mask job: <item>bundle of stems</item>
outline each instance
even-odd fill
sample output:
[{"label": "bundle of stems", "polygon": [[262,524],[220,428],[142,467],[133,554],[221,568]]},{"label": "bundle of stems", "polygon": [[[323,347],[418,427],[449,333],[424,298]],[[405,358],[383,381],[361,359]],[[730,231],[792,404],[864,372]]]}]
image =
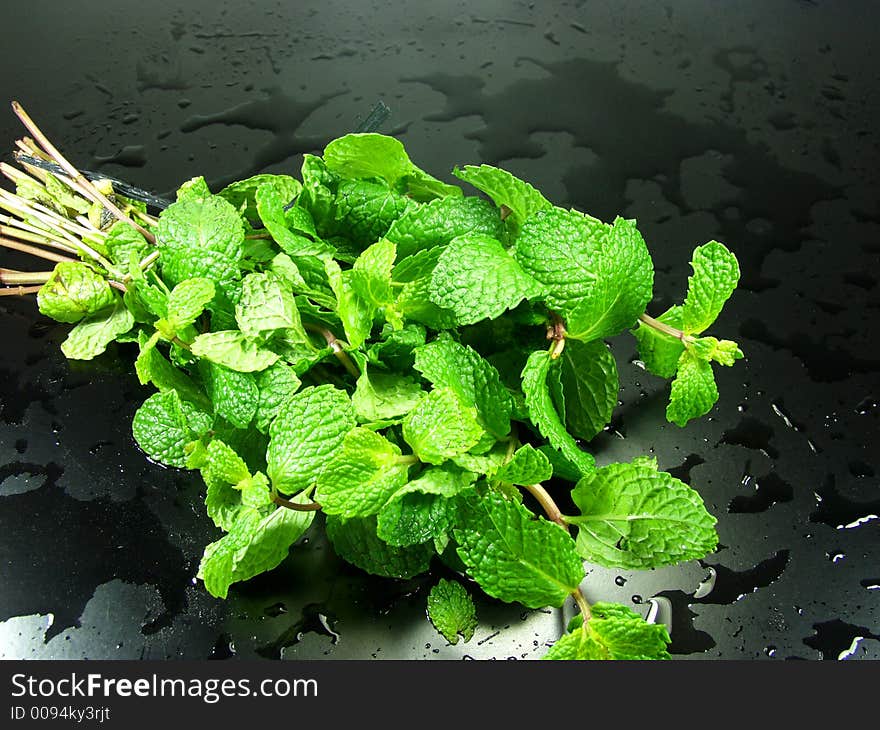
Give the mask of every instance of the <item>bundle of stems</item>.
[{"label": "bundle of stems", "polygon": [[[12,101],[12,109],[30,134],[17,141],[14,157],[20,168],[0,161],[0,173],[15,185],[16,193],[0,188],[0,247],[21,252],[41,261],[88,261],[105,275],[111,286],[125,292],[130,275],[116,267],[102,254],[109,227],[118,220],[134,228],[152,245],[156,239],[147,227],[155,226],[156,219],[130,203],[119,205],[109,180],[90,180],[71,164],[47,138],[18,102]],[[51,270],[24,271],[0,267],[0,296],[21,296],[37,293],[50,276]],[[141,270],[149,268],[158,258],[158,251],[152,251],[140,261]],[[49,163],[58,172],[50,172],[37,162]]]}]

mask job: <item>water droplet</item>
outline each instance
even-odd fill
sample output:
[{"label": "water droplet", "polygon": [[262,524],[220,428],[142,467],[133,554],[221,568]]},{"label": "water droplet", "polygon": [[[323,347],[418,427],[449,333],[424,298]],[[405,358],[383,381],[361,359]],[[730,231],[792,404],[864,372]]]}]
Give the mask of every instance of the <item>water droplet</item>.
[{"label": "water droplet", "polygon": [[627,581],[627,579],[622,576],[616,576],[615,579],[615,584],[619,586],[624,586]]}]

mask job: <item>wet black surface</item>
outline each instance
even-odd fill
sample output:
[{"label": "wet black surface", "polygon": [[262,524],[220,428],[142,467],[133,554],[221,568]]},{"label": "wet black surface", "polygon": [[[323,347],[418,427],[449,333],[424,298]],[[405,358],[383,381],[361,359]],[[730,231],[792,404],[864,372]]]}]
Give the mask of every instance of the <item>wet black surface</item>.
[{"label": "wet black surface", "polygon": [[[399,135],[418,163],[444,178],[454,164],[499,163],[533,182],[552,199],[607,219],[618,213],[638,219],[656,263],[654,314],[683,296],[691,249],[713,237],[728,244],[742,261],[744,280],[717,323],[718,334],[739,339],[748,359],[718,374],[721,399],[710,417],[681,430],[664,422],[665,384],[637,367],[635,343],[625,335],[613,343],[621,374],[621,402],[612,427],[592,444],[601,463],[648,453],[699,491],[719,521],[720,549],[700,562],[643,573],[591,569],[584,589],[591,600],[617,600],[670,625],[677,658],[880,659],[880,535],[878,331],[880,227],[878,34],[872,2],[636,2],[381,4],[324,1],[320,3],[92,3],[76,8],[45,2],[0,6],[4,64],[0,100],[17,98],[74,162],[163,194],[197,173],[218,184],[259,170],[298,171],[298,156],[355,127],[380,97],[394,112],[383,130]],[[479,599],[480,626],[469,645],[448,646],[423,618],[429,580],[391,582],[367,578],[335,557],[316,531],[276,571],[233,589],[226,603],[211,598],[193,578],[202,548],[216,533],[204,513],[199,477],[151,465],[129,436],[130,416],[147,393],[132,374],[132,349],[121,345],[91,364],[68,363],[57,348],[68,328],[40,318],[32,301],[2,299],[0,315],[0,657],[536,658],[560,632],[567,612],[528,611]],[[20,132],[11,113],[0,110],[0,138],[9,150]],[[3,266],[26,266],[21,259],[3,253]]]}]

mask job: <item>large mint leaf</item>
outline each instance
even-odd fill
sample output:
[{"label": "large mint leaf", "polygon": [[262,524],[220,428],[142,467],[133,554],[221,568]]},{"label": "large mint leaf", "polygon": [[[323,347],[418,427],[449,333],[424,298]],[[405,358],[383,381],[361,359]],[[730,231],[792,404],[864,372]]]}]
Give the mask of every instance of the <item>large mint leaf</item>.
[{"label": "large mint leaf", "polygon": [[351,288],[366,302],[375,307],[384,307],[393,301],[391,285],[391,275],[396,253],[395,245],[386,239],[382,239],[362,252],[354,262],[350,275]]},{"label": "large mint leaf", "polygon": [[257,208],[256,192],[261,186],[268,183],[285,196],[289,196],[284,205],[288,204],[303,190],[300,182],[291,176],[262,173],[230,184],[216,194],[232,204],[252,225],[256,225],[261,221]]},{"label": "large mint leaf", "polygon": [[167,307],[167,320],[171,330],[178,332],[195,321],[201,315],[205,308],[213,299],[215,295],[215,288],[212,281],[202,278],[193,278],[181,282],[175,286],[168,296]]},{"label": "large mint leaf", "polygon": [[447,534],[455,516],[455,506],[451,498],[473,483],[475,476],[468,472],[445,467],[430,467],[393,494],[382,507],[377,519],[377,533],[380,538],[391,545],[404,546],[424,543]]},{"label": "large mint leaf", "polygon": [[205,388],[214,408],[214,412],[238,428],[247,428],[256,413],[259,396],[259,392],[253,373],[238,372],[206,360],[200,363],[200,371]]},{"label": "large mint leaf", "polygon": [[475,197],[444,197],[412,209],[396,220],[385,236],[396,244],[398,260],[402,260],[421,250],[447,244],[455,238],[470,234],[483,235],[500,240],[504,235],[504,227],[498,211],[489,201]]},{"label": "large mint leaf", "polygon": [[461,494],[458,517],[454,529],[458,555],[464,563],[470,576],[476,580],[487,594],[507,602],[519,602],[530,608],[561,606],[567,597],[578,588],[584,576],[583,566],[571,538],[562,528],[542,518],[537,518],[520,503],[508,500],[493,491],[480,496],[473,492]]},{"label": "large mint leaf", "polygon": [[399,371],[412,369],[414,361],[414,350],[426,342],[426,330],[422,325],[410,323],[398,330],[394,330],[386,325],[381,334],[382,339],[368,347],[367,354],[368,362],[385,366]]},{"label": "large mint leaf", "polygon": [[163,280],[171,286],[193,278],[204,278],[216,283],[221,290],[228,289],[240,274],[236,261],[217,251],[200,249],[195,247],[182,247],[180,248],[166,248],[162,250],[159,263]]},{"label": "large mint leaf", "polygon": [[568,341],[561,355],[560,375],[565,407],[565,422],[570,433],[577,438],[589,440],[601,431],[610,420],[614,408],[617,404],[619,384],[615,359],[602,340],[587,342]]},{"label": "large mint leaf", "polygon": [[255,417],[255,424],[258,430],[264,433],[268,432],[269,426],[281,408],[287,401],[301,386],[301,382],[292,366],[279,362],[256,374],[256,381],[259,393]]},{"label": "large mint leaf", "polygon": [[736,257],[722,244],[716,241],[712,241],[695,249],[691,263],[694,273],[689,279],[688,292],[681,310],[682,328],[687,334],[700,334],[714,322],[726,301],[735,289],[739,280],[740,270]]},{"label": "large mint leaf", "polygon": [[438,388],[425,395],[403,421],[403,437],[421,461],[434,464],[440,464],[449,459],[466,452],[478,443],[484,432],[477,419],[477,410],[472,406],[468,406],[452,388]]},{"label": "large mint leaf", "polygon": [[414,367],[435,387],[448,387],[454,390],[465,403],[476,407],[481,424],[498,439],[509,434],[513,402],[509,392],[502,382],[497,370],[474,350],[447,337],[441,337],[416,349]]},{"label": "large mint leaf", "polygon": [[255,199],[258,215],[276,243],[287,253],[293,255],[324,255],[332,253],[332,248],[318,238],[310,215],[303,208],[294,207],[289,210],[285,209],[299,190],[299,184],[293,185],[283,179],[265,182],[256,189]]},{"label": "large mint leaf", "polygon": [[690,350],[685,350],[680,357],[676,376],[672,383],[669,402],[666,412],[667,420],[681,427],[685,426],[689,420],[701,417],[710,411],[718,399],[719,394],[710,362],[697,356]]},{"label": "large mint leaf", "polygon": [[547,351],[536,351],[530,355],[522,374],[522,388],[530,419],[537,429],[563,457],[569,463],[582,474],[589,473],[593,470],[595,462],[592,455],[582,450],[566,429],[553,403],[547,381],[549,371],[552,366],[557,367]]},{"label": "large mint leaf", "polygon": [[142,334],[140,342],[140,353],[135,362],[135,368],[140,383],[144,385],[151,383],[160,391],[176,390],[182,399],[190,401],[204,410],[211,410],[211,402],[202,389],[185,373],[170,363],[156,348],[159,337],[157,332],[148,340]]},{"label": "large mint leaf", "polygon": [[140,448],[152,459],[163,464],[182,468],[186,466],[186,456],[183,446],[209,431],[212,421],[211,415],[186,401],[182,401],[175,390],[154,394],[143,403],[134,415],[132,426],[132,433]]},{"label": "large mint leaf", "polygon": [[[199,467],[207,488],[205,501],[207,513],[218,527],[228,531],[232,528],[243,506],[240,486],[248,483],[252,478],[247,466],[243,460],[236,452],[220,439],[212,439],[206,448],[203,460]],[[264,484],[265,504],[269,501],[268,485]]]},{"label": "large mint leaf", "polygon": [[323,220],[323,228],[319,227],[319,233],[325,236],[341,236],[349,240],[356,249],[363,250],[383,237],[395,220],[416,204],[408,198],[389,189],[383,184],[362,180],[344,180],[339,183],[334,203],[333,218]]},{"label": "large mint leaf", "polygon": [[578,552],[584,559],[603,566],[630,569],[648,569],[704,557],[716,548],[715,518],[708,513],[699,494],[681,481],[649,465],[641,463],[608,465],[583,478],[572,491],[572,498],[581,513],[568,519],[578,527],[577,544]]},{"label": "large mint leaf", "polygon": [[311,487],[329,459],[341,445],[346,434],[354,428],[356,423],[351,401],[346,393],[329,384],[306,388],[294,394],[281,408],[269,428],[270,440],[267,452],[268,474],[273,486],[287,495]]},{"label": "large mint leaf", "polygon": [[474,166],[469,165],[462,168],[455,168],[452,173],[460,179],[472,185],[489,196],[499,208],[504,207],[510,211],[509,218],[516,231],[536,211],[548,209],[552,206],[541,193],[528,183],[521,180],[505,170],[488,165]]},{"label": "large mint leaf", "polygon": [[405,547],[390,546],[376,535],[376,517],[356,518],[344,521],[332,515],[327,518],[326,531],[335,551],[342,559],[371,574],[392,578],[406,579],[427,571],[434,553],[433,545],[430,543]]},{"label": "large mint leaf", "polygon": [[524,299],[537,299],[543,296],[543,287],[524,271],[517,262],[496,239],[481,234],[469,234],[455,239],[443,250],[431,275],[429,297],[434,304],[453,313],[459,325],[472,324],[486,318],[494,318],[517,305]]},{"label": "large mint leaf", "polygon": [[103,353],[111,342],[121,335],[127,333],[134,325],[134,317],[124,304],[121,297],[115,295],[116,304],[110,309],[105,309],[89,316],[79,322],[70,332],[60,347],[63,353],[68,359],[89,360]]},{"label": "large mint leaf", "polygon": [[192,353],[197,356],[205,358],[215,363],[240,372],[253,372],[263,370],[279,360],[279,355],[262,347],[254,341],[247,338],[242,332],[235,330],[223,330],[216,332],[205,333],[196,337],[191,346]]},{"label": "large mint leaf", "polygon": [[459,582],[442,579],[431,589],[427,601],[427,608],[428,616],[435,628],[449,643],[454,645],[458,643],[460,634],[466,644],[472,638],[477,625],[476,610],[472,599],[465,588]]},{"label": "large mint leaf", "polygon": [[599,602],[591,606],[591,619],[585,623],[580,616],[574,621],[569,633],[560,638],[543,658],[550,660],[664,660],[671,658],[667,650],[670,639],[666,626],[659,624],[649,624],[640,616],[622,605]]},{"label": "large mint leaf", "polygon": [[361,297],[351,284],[352,274],[351,270],[342,271],[338,263],[332,259],[326,259],[325,266],[329,282],[337,300],[336,311],[343,324],[346,338],[353,347],[360,347],[369,336],[377,307]]},{"label": "large mint leaf", "polygon": [[356,388],[352,396],[352,401],[358,420],[365,423],[378,422],[403,416],[415,407],[422,395],[421,385],[409,376],[372,369],[365,365],[357,381]]},{"label": "large mint leaf", "polygon": [[237,262],[241,258],[244,239],[244,228],[240,215],[231,204],[219,197],[214,196],[207,198],[187,198],[174,203],[161,213],[156,233],[156,243],[163,255],[167,249],[195,249],[214,252],[233,262]]},{"label": "large mint leaf", "polygon": [[290,548],[304,533],[314,518],[314,512],[291,510],[279,507],[265,516],[256,509],[242,510],[229,533],[219,540],[207,546],[201,562],[198,575],[205,581],[206,589],[215,597],[225,598],[232,583],[244,581],[278,566],[287,556]]},{"label": "large mint leaf", "polygon": [[546,304],[564,318],[569,338],[586,341],[613,336],[632,326],[651,297],[653,281],[653,266],[646,246],[633,221],[617,218],[611,226],[577,212],[555,208],[536,213],[526,221],[516,242],[515,255],[524,270],[546,287]]},{"label": "large mint leaf", "polygon": [[408,462],[401,459],[400,449],[382,436],[370,430],[358,427],[348,432],[339,448],[328,461],[317,481],[316,499],[320,502],[325,513],[339,516],[344,519],[355,517],[366,517],[379,511],[391,495],[407,481]]},{"label": "large mint leaf", "polygon": [[303,328],[293,294],[284,281],[270,273],[251,273],[242,280],[242,291],[241,298],[235,308],[236,321],[242,333],[247,337],[256,339],[265,337],[278,329],[292,330],[304,341],[308,340]]},{"label": "large mint leaf", "polygon": [[71,261],[63,261],[56,264],[49,278],[40,289],[37,296],[38,309],[41,313],[60,322],[73,323],[114,305],[116,298],[112,289],[105,279],[84,263]]}]

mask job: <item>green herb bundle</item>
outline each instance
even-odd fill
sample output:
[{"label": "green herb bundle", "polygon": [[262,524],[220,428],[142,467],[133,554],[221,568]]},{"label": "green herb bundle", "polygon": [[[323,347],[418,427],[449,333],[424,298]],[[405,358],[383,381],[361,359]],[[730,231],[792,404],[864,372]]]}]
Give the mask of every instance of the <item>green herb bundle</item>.
[{"label": "green herb bundle", "polygon": [[[329,541],[341,558],[370,573],[399,580],[427,572],[439,560],[456,570],[461,581],[440,580],[428,597],[428,616],[447,640],[469,639],[476,623],[470,592],[478,588],[498,600],[539,608],[574,600],[581,611],[546,656],[555,659],[667,659],[668,632],[621,605],[587,602],[580,590],[587,563],[626,569],[648,569],[703,557],[717,547],[715,524],[698,493],[644,457],[598,468],[585,445],[609,423],[619,390],[617,365],[604,340],[631,330],[647,370],[672,381],[667,419],[680,426],[710,411],[718,397],[712,363],[729,366],[743,355],[735,343],[704,335],[737,285],[739,270],[734,254],[714,240],[695,249],[685,300],[655,319],[645,313],[653,285],[653,262],[634,221],[618,218],[609,224],[575,210],[557,208],[532,186],[496,166],[467,166],[453,171],[472,194],[416,168],[395,138],[370,133],[347,135],[328,144],[321,156],[305,155],[300,177],[261,174],[212,193],[201,177],[183,184],[173,203],[154,219],[143,205],[70,172],[54,174],[31,164],[11,173],[18,192],[0,197],[22,246],[61,252],[51,273],[5,272],[4,283],[37,293],[41,313],[75,325],[61,348],[68,358],[92,359],[114,341],[133,343],[137,378],[155,391],[137,411],[131,428],[136,442],[150,459],[171,467],[199,471],[206,486],[206,512],[224,535],[206,547],[198,574],[210,594],[224,599],[232,585],[279,566],[320,511]],[[43,144],[47,160],[61,157]]]}]

